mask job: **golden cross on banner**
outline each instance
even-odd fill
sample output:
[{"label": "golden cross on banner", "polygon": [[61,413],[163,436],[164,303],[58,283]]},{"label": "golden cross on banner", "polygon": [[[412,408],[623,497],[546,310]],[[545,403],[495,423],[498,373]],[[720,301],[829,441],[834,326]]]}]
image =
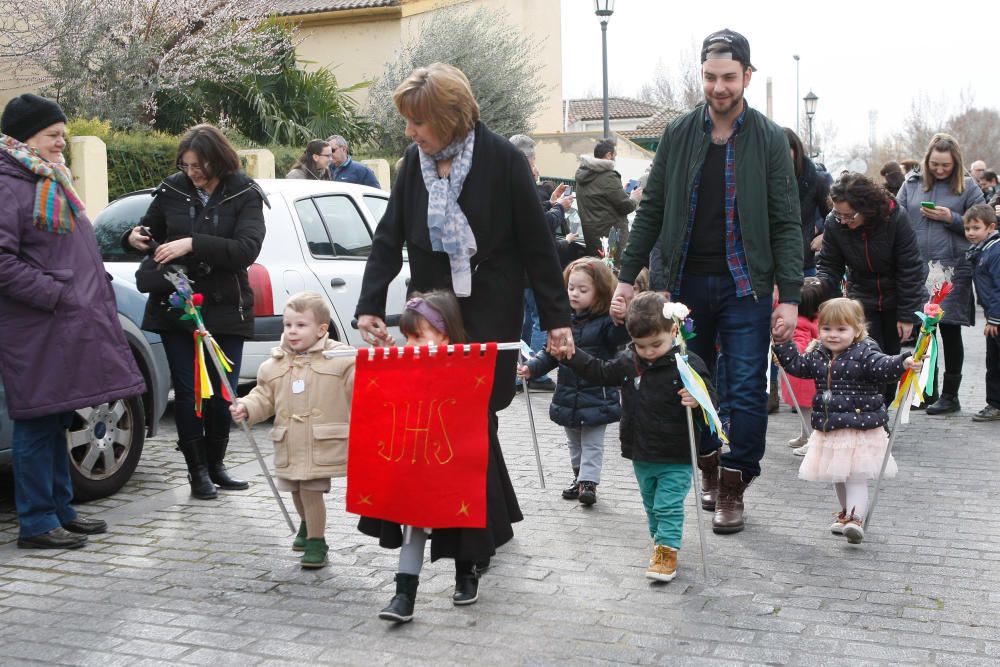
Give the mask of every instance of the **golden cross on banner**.
[{"label": "golden cross on banner", "polygon": [[470,506],[464,501],[462,501],[458,514],[461,515],[469,516],[469,512]]},{"label": "golden cross on banner", "polygon": [[370,495],[362,495],[359,501],[361,504],[368,505],[373,505],[373,503]]}]

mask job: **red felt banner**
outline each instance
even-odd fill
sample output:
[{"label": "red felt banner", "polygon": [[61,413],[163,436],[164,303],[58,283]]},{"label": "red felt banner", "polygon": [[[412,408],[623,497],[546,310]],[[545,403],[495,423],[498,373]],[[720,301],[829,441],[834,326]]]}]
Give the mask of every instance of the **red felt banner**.
[{"label": "red felt banner", "polygon": [[368,350],[359,350],[356,363],[348,450],[347,511],[407,525],[432,528],[486,527],[486,472],[488,457],[488,405],[492,388],[497,349],[495,343],[472,344],[470,353],[440,351],[432,356],[427,347],[415,348],[376,348],[372,359]]}]

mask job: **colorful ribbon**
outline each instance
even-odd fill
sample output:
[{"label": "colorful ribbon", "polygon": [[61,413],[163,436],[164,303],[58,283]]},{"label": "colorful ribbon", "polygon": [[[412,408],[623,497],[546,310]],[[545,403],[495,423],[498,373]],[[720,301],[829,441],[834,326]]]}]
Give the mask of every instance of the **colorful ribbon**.
[{"label": "colorful ribbon", "polygon": [[[196,416],[202,417],[202,402],[214,397],[214,390],[208,372],[206,354],[216,357],[226,373],[231,373],[233,362],[225,354],[218,342],[208,334],[201,314],[202,294],[194,292],[186,277],[181,274],[172,281],[177,291],[168,297],[169,306],[185,311],[180,320],[192,320],[196,327],[194,334],[194,391]],[[220,392],[224,400],[231,403],[234,401],[228,381],[220,377]]]},{"label": "colorful ribbon", "polygon": [[[891,407],[900,410],[900,423],[909,423],[909,413],[911,407],[919,406],[922,401],[934,393],[934,385],[939,354],[939,344],[935,335],[936,329],[944,314],[940,304],[951,291],[951,283],[945,281],[934,293],[931,299],[924,307],[922,312],[918,311],[914,313],[922,323],[913,356],[914,361],[924,361],[918,374],[909,369],[904,372],[897,387],[896,395]],[[911,400],[904,402],[903,397],[911,394]]]}]

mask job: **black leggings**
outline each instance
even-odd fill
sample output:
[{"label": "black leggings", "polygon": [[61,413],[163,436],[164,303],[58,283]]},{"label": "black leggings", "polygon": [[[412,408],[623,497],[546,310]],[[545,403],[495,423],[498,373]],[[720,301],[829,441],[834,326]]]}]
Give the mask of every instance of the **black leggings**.
[{"label": "black leggings", "polygon": [[883,311],[871,310],[866,309],[865,315],[869,325],[869,334],[879,345],[883,353],[892,355],[899,354],[901,349],[901,343],[897,328],[897,309]]},{"label": "black leggings", "polygon": [[[865,313],[869,326],[869,335],[877,342],[883,353],[891,355],[900,354],[901,344],[897,327],[897,309],[882,311],[871,309],[866,309]],[[886,405],[891,404],[895,397],[896,382],[889,382],[884,387],[883,394]]]},{"label": "black leggings", "polygon": [[964,347],[962,337],[962,326],[957,324],[940,323],[938,327],[941,337],[941,344],[944,360],[944,372],[950,375],[961,375],[964,362]]}]

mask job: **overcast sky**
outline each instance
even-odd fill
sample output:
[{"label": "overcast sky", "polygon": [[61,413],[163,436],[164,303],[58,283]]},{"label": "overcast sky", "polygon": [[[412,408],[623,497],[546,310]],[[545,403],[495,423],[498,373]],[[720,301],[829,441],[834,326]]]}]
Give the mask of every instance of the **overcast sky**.
[{"label": "overcast sky", "polygon": [[[817,129],[832,121],[836,126],[836,147],[869,142],[869,111],[878,111],[876,132],[880,137],[896,131],[907,115],[912,100],[922,93],[951,114],[960,109],[962,93],[978,107],[1000,107],[1000,79],[992,54],[996,41],[984,38],[996,32],[996,13],[985,5],[962,5],[961,16],[944,10],[944,5],[917,0],[905,3],[878,0],[798,3],[779,0],[764,3],[715,0],[710,3],[667,0],[618,0],[608,26],[609,84],[613,94],[637,96],[640,86],[652,77],[658,58],[677,73],[682,55],[690,55],[693,43],[697,60],[703,37],[724,26],[740,32],[750,41],[752,62],[757,69],[746,92],[750,105],[766,111],[766,79],[773,79],[774,121],[795,128],[796,100],[796,64],[792,54],[799,54],[799,99],[811,89],[819,98],[814,124]],[[564,97],[602,96],[601,24],[593,12],[593,0],[561,0]],[[977,37],[962,38],[963,27]],[[800,134],[806,140],[807,129],[803,121]]]}]

